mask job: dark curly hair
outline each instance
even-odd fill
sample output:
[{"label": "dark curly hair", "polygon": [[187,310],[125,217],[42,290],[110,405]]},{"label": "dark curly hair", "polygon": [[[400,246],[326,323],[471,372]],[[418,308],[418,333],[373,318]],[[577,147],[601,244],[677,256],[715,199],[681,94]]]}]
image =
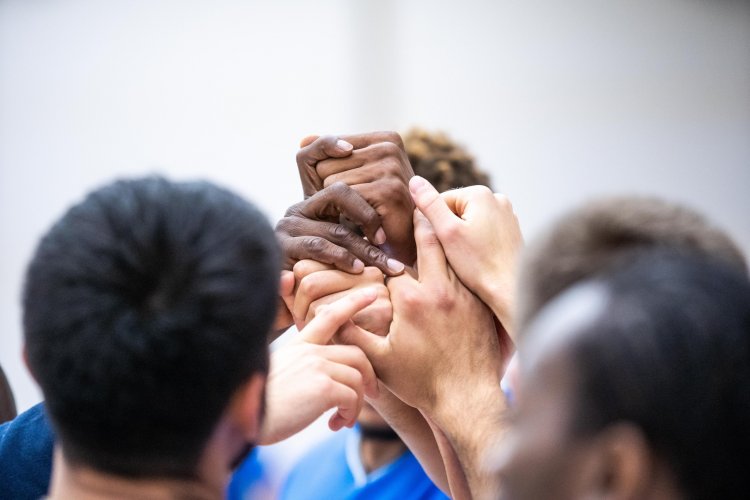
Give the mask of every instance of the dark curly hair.
[{"label": "dark curly hair", "polygon": [[464,148],[455,142],[443,132],[429,132],[419,128],[413,128],[403,135],[404,146],[415,174],[425,178],[440,192],[455,188],[476,185],[483,185],[492,189],[489,175],[476,166],[474,157]]}]

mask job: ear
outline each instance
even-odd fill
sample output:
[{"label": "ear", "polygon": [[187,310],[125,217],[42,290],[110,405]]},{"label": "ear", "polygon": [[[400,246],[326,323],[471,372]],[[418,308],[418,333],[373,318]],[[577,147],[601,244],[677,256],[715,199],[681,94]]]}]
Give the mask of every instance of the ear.
[{"label": "ear", "polygon": [[608,427],[597,436],[595,445],[598,450],[596,457],[597,464],[594,468],[594,484],[602,497],[620,499],[643,498],[650,486],[654,465],[654,457],[651,449],[642,431],[633,424],[625,423],[617,423]]},{"label": "ear", "polygon": [[250,377],[250,379],[238,388],[233,397],[229,409],[228,418],[235,428],[239,429],[242,434],[248,442],[257,442],[261,428],[265,406],[265,396],[266,374],[256,373]]}]

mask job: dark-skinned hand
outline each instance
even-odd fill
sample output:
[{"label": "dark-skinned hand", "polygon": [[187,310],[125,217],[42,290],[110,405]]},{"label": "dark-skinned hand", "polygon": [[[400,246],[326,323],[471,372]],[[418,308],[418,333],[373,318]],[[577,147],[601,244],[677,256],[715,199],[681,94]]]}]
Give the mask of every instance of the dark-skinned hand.
[{"label": "dark-skinned hand", "polygon": [[400,136],[394,132],[375,132],[363,134],[338,136],[307,137],[303,140],[297,156],[297,162],[304,193],[308,196],[331,185],[342,182],[352,187],[373,207],[381,218],[387,241],[378,244],[387,254],[402,262],[412,264],[416,256],[413,234],[412,217],[414,205],[408,189],[409,179],[414,175]]}]

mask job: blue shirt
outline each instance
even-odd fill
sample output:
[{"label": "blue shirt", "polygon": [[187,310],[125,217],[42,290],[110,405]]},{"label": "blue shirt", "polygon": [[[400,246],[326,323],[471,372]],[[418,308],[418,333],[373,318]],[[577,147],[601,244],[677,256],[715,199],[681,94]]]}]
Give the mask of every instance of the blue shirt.
[{"label": "blue shirt", "polygon": [[279,498],[283,500],[320,499],[334,500],[339,499],[387,499],[400,500],[405,499],[444,500],[448,498],[430,480],[413,454],[408,450],[393,462],[367,474],[361,462],[359,451],[361,435],[357,426],[352,429],[343,429],[312,449],[295,465],[282,488]]},{"label": "blue shirt", "polygon": [[47,494],[51,476],[54,436],[44,410],[43,404],[39,403],[10,421],[0,425],[0,499],[26,500],[36,500]]}]

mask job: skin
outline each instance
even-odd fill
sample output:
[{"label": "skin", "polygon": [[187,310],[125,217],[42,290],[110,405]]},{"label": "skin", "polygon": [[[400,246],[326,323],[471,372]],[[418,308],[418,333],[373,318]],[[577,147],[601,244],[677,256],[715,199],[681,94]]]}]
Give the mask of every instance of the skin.
[{"label": "skin", "polygon": [[[361,347],[373,364],[379,378],[399,399],[421,411],[446,437],[461,464],[473,496],[482,499],[497,489],[491,475],[486,472],[482,462],[486,447],[493,442],[504,407],[498,376],[505,361],[490,312],[482,302],[463,285],[451,268],[434,231],[425,217],[415,211],[414,222],[418,257],[419,279],[406,275],[390,279],[388,285],[394,310],[394,319],[387,337],[378,336],[350,325],[341,333],[345,341]],[[472,426],[466,426],[466,408],[472,408]]]},{"label": "skin", "polygon": [[[393,316],[389,293],[382,274],[376,268],[367,268],[360,275],[353,275],[334,269],[330,266],[306,259],[295,265],[294,277],[297,284],[293,292],[284,299],[289,311],[295,311],[297,327],[301,328],[314,317],[319,307],[341,296],[363,287],[375,287],[378,297],[375,302],[358,313],[353,319],[354,323],[378,335],[386,335],[389,331]],[[419,410],[407,405],[381,384],[378,398],[368,398],[358,419],[370,425],[387,425],[394,429],[404,443],[417,456],[431,480],[446,493],[451,491],[441,453],[449,451],[438,448],[433,431]],[[363,443],[362,458],[366,468],[373,469],[391,460],[396,452],[403,452],[403,444],[397,443],[393,446],[385,446],[381,443]]]},{"label": "skin", "polygon": [[493,460],[500,479],[500,498],[517,499],[554,499],[601,498],[626,499],[666,499],[681,498],[672,475],[664,462],[654,455],[642,431],[637,426],[625,421],[616,422],[599,431],[586,434],[572,432],[576,405],[579,400],[576,367],[578,363],[572,356],[572,346],[582,327],[604,312],[604,291],[599,287],[588,286],[569,292],[546,309],[530,327],[520,351],[519,395],[509,415],[509,428]]},{"label": "skin", "polygon": [[432,225],[451,267],[464,284],[491,308],[511,337],[516,338],[513,317],[518,257],[523,246],[523,240],[518,219],[508,198],[503,195],[493,193],[485,186],[475,186],[439,193],[423,178],[416,176],[411,179],[409,186],[415,204]]},{"label": "skin", "polygon": [[[264,423],[259,440],[260,444],[271,444],[287,438],[303,429],[328,409],[337,407],[337,412],[329,419],[329,426],[333,431],[353,426],[362,407],[365,395],[376,397],[379,392],[373,368],[364,354],[359,348],[349,345],[330,345],[331,340],[341,326],[351,324],[351,318],[378,299],[377,290],[366,286],[319,309],[317,315],[300,330],[300,336],[271,354],[271,369],[268,376],[267,417]],[[343,308],[342,304],[349,304],[349,309]],[[332,324],[339,327],[331,328]]]},{"label": "skin", "polygon": [[[522,244],[518,222],[507,198],[494,195],[486,188],[451,191],[442,197],[428,184],[426,189],[420,178],[413,178],[410,194],[415,204],[423,208],[439,228],[440,242],[445,244],[447,260],[459,269],[450,275],[454,282],[465,281],[469,288],[488,304],[500,322],[499,334],[493,337],[498,341],[489,347],[498,351],[498,355],[488,358],[501,360],[493,367],[494,375],[478,379],[491,400],[497,389],[496,381],[514,347],[508,334],[513,332],[512,314],[515,283],[515,258]],[[453,495],[458,498],[467,492],[462,470],[481,470],[475,465],[484,451],[483,443],[490,441],[502,408],[490,404],[481,415],[486,423],[467,433],[463,428],[461,397],[442,398],[459,404],[434,404],[432,408],[421,408],[402,391],[397,397],[409,403],[400,407],[398,403],[375,404],[378,409],[415,452],[434,481],[445,490],[446,476],[456,478],[451,485]],[[330,137],[303,140],[303,148],[298,155],[298,165],[306,192],[310,194],[332,182],[345,182],[354,186],[378,182],[378,172],[385,171],[395,182],[387,189],[395,200],[402,199],[398,187],[404,188],[411,175],[397,168],[399,161],[393,161],[383,168],[382,158],[395,158],[400,142],[386,137],[386,146],[370,147],[353,135],[351,152],[362,150],[361,154],[351,154],[348,148],[340,148],[342,138]],[[414,299],[420,292],[406,293],[408,308],[425,311],[439,310],[448,303],[426,304]],[[475,492],[491,487],[486,474],[476,474],[471,480]],[[436,401],[437,393],[451,394],[461,389],[459,385],[424,392],[427,401]],[[436,466],[427,456],[435,456],[436,446],[444,462]],[[364,199],[378,207],[378,196],[363,194]],[[407,213],[404,203],[396,203],[396,213]],[[388,218],[396,220],[391,213],[385,212],[383,227]],[[408,344],[406,334],[401,334],[399,343]],[[451,288],[446,286],[442,298],[451,295]],[[497,230],[498,226],[508,229],[504,237]],[[466,259],[466,255],[479,256],[480,260]],[[379,160],[381,167],[373,168],[367,164],[377,165]],[[481,353],[468,348],[467,353]],[[419,324],[425,325],[424,318],[420,318]],[[375,367],[381,377],[382,368]],[[391,232],[386,231],[392,244]],[[412,387],[421,387],[416,381]],[[475,403],[467,398],[466,404]],[[399,227],[409,227],[400,222]],[[449,347],[443,354],[451,352]]]},{"label": "skin", "polygon": [[[403,271],[404,266],[392,259],[382,250],[371,243],[383,244],[386,240],[381,217],[376,211],[356,190],[343,183],[333,183],[305,200],[294,205],[288,209],[285,216],[276,225],[276,235],[280,242],[284,256],[283,265],[284,269],[291,270],[298,261],[305,259],[311,259],[334,266],[339,269],[355,274],[363,272],[365,264],[376,267],[386,274],[395,275]],[[367,239],[358,234],[350,227],[339,222],[342,216],[364,232]]]},{"label": "skin", "polygon": [[[320,361],[312,370],[304,370],[304,378],[299,378],[294,371],[274,369],[269,373],[267,388],[265,375],[255,374],[236,391],[217,423],[213,433],[206,444],[194,476],[190,478],[157,478],[141,479],[123,478],[104,473],[86,465],[73,464],[66,460],[63,442],[61,450],[56,451],[53,477],[49,498],[53,499],[156,498],[222,498],[232,466],[247,442],[262,441],[270,436],[281,439],[306,426],[331,407],[339,407],[330,422],[332,429],[353,424],[367,389],[377,393],[374,376],[368,378],[362,372],[334,359],[337,354]],[[324,347],[352,347],[348,346],[326,346],[327,342],[345,325],[351,324],[351,317],[376,300],[377,295],[374,289],[365,288],[332,303],[318,313],[301,333],[300,345],[308,345],[314,350]],[[262,418],[263,401],[266,387],[268,391],[267,406],[267,420]],[[310,383],[302,388],[295,386],[309,378]],[[285,388],[293,391],[282,396],[278,393]],[[335,364],[350,370],[331,369]],[[330,393],[326,398],[319,397],[325,392]]]},{"label": "skin", "polygon": [[[297,262],[294,268],[294,275],[297,286],[289,301],[289,310],[293,311],[293,316],[299,318],[296,322],[298,328],[302,328],[314,318],[318,309],[356,290],[368,287],[375,289],[378,296],[376,300],[354,316],[352,320],[360,327],[377,334],[383,335],[387,334],[392,318],[392,308],[387,287],[384,283],[384,277],[381,271],[374,267],[368,267],[360,274],[352,274],[334,269],[332,266],[309,260]],[[366,471],[372,471],[400,456],[407,448],[401,440],[386,441],[362,437],[360,451],[360,456]],[[360,424],[372,428],[389,429],[388,424],[372,405],[365,401],[357,420]]]},{"label": "skin", "polygon": [[[402,263],[411,264],[415,258],[415,249],[412,235],[411,212],[414,206],[407,187],[408,180],[414,175],[400,137],[396,132],[375,132],[371,133],[343,136],[312,136],[305,139],[297,155],[297,162],[304,193],[308,197],[328,186],[341,182],[352,187],[373,207],[381,218],[386,240],[378,239],[376,244],[391,257]],[[388,275],[399,274],[403,269],[388,272],[374,261],[362,260],[367,265],[376,265]],[[326,262],[309,254],[307,257]],[[340,147],[344,143],[352,148]],[[376,242],[375,238],[367,238],[372,242]]]}]

